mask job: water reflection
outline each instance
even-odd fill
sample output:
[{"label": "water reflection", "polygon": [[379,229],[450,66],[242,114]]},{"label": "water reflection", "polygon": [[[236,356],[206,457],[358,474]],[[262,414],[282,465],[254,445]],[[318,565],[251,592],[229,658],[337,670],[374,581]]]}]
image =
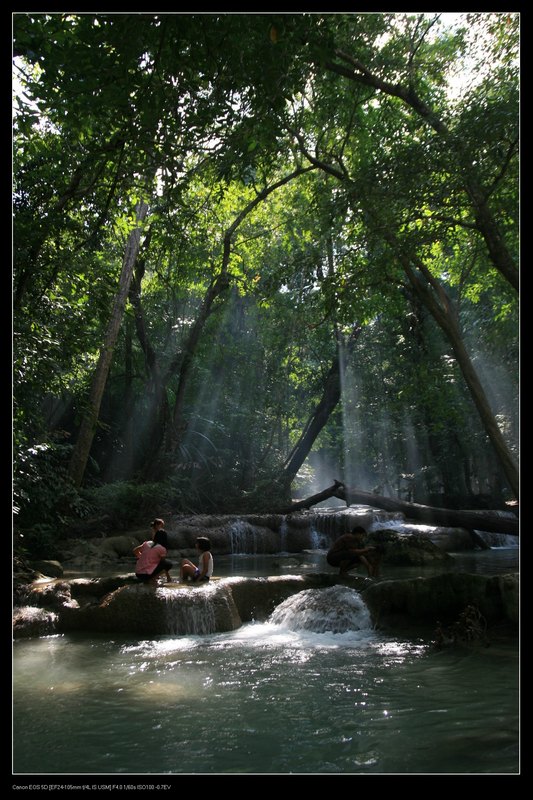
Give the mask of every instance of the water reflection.
[{"label": "water reflection", "polygon": [[[313,550],[300,553],[271,555],[251,554],[217,555],[215,564],[216,576],[221,577],[243,576],[248,577],[264,577],[272,575],[304,574],[337,571],[326,564],[326,550]],[[450,553],[454,561],[414,566],[393,566],[385,563],[382,568],[382,577],[391,578],[406,578],[430,575],[456,571],[478,573],[488,575],[499,574],[519,570],[519,547],[495,547],[488,550],[465,551]],[[134,569],[134,559],[127,559],[110,564],[102,564],[97,568],[66,568],[64,578],[87,577],[133,573]],[[364,571],[358,573],[364,575]]]},{"label": "water reflection", "polygon": [[[296,625],[290,614],[264,623],[253,623],[224,634],[169,636],[140,640],[125,636],[85,636],[78,634],[15,641],[13,665],[14,774],[149,774],[308,773],[365,774],[515,774],[518,769],[518,658],[516,641],[493,641],[489,648],[472,646],[436,651],[427,640],[388,636],[359,622],[338,633]],[[518,562],[517,548],[457,554],[453,569],[490,574],[514,570]],[[284,569],[282,558],[269,556],[217,558],[220,574],[275,574],[275,564]],[[302,571],[324,571],[324,552],[299,554]],[[388,568],[385,578],[434,573],[428,568]],[[357,616],[363,609],[354,601],[352,610]]]},{"label": "water reflection", "polygon": [[489,648],[434,651],[426,641],[384,636],[371,629],[334,634],[302,630],[295,632],[271,623],[249,624],[234,632],[207,636],[168,637],[139,641],[122,638],[67,636],[14,642],[14,763],[16,772],[121,773],[350,773],[367,774],[455,772],[475,773],[515,772],[518,764],[518,689],[516,645],[506,641]]}]

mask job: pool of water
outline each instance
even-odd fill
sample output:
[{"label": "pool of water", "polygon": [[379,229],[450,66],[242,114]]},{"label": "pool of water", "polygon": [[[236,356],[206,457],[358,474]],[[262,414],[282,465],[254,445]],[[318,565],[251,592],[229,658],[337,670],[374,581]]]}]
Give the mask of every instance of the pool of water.
[{"label": "pool of water", "polygon": [[14,728],[13,769],[16,774],[108,774],[117,775],[354,773],[359,774],[515,774],[519,770],[518,661],[516,641],[502,640],[483,646],[436,650],[428,641],[383,635],[371,629],[334,634],[291,630],[278,624],[249,624],[234,632],[201,637],[162,637],[141,641],[128,637],[64,635],[14,642]]},{"label": "pool of water", "polygon": [[[253,623],[229,633],[200,636],[164,636],[143,640],[130,636],[67,634],[13,642],[13,775],[72,775],[144,776],[284,774],[519,774],[519,650],[517,638],[506,633],[490,636],[488,646],[478,643],[437,650],[428,636],[386,635],[366,623],[342,633],[302,631],[290,615],[279,622]],[[302,571],[324,571],[324,553],[315,552],[289,556],[228,556],[215,559],[218,575],[259,575],[295,573],[295,559]],[[489,574],[512,571],[518,567],[518,550],[509,549],[457,554],[452,569]],[[433,568],[384,568],[384,578],[432,574]]]},{"label": "pool of water", "polygon": [[[215,555],[215,576],[226,577],[239,575],[249,577],[262,577],[270,575],[301,574],[324,572],[338,572],[326,563],[326,550],[316,550],[299,553],[282,553],[275,555],[249,554]],[[383,579],[393,579],[432,575],[438,573],[455,571],[479,573],[488,575],[517,571],[519,567],[519,555],[520,551],[518,547],[499,547],[486,550],[464,551],[450,554],[454,561],[438,562],[421,566],[396,566],[384,564],[381,571]],[[105,563],[98,567],[82,568],[65,565],[64,577],[68,579],[78,577],[90,577],[101,575],[133,573],[135,568],[134,557],[120,560],[113,564]],[[171,575],[178,577],[179,558],[170,556],[175,565]],[[358,574],[367,574],[362,567]]]}]

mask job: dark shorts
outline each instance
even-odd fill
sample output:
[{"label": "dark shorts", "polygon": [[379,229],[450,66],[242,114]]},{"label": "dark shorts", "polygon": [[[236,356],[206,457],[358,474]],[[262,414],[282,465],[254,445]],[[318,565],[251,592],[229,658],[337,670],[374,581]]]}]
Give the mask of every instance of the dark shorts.
[{"label": "dark shorts", "polygon": [[151,578],[155,577],[164,571],[169,571],[173,567],[173,563],[166,559],[162,559],[153,571],[152,573],[136,573],[136,577],[142,582],[149,581]]},{"label": "dark shorts", "polygon": [[209,581],[209,576],[205,576],[202,578],[200,578],[200,572],[199,568],[196,568],[195,573],[192,577],[192,580],[196,582],[197,581]]},{"label": "dark shorts", "polygon": [[349,566],[354,566],[362,562],[359,556],[355,556],[349,551],[337,551],[333,553],[328,553],[326,557],[327,563],[331,566],[335,567],[339,567],[342,562],[349,562]]},{"label": "dark shorts", "polygon": [[150,580],[150,579],[155,576],[153,574],[143,573],[136,573],[136,577],[139,581],[144,582],[146,582]]}]

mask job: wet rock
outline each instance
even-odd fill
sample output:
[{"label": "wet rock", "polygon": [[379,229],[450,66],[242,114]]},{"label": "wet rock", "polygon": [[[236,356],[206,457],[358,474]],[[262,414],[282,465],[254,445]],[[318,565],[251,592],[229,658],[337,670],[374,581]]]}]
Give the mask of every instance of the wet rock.
[{"label": "wet rock", "polygon": [[195,541],[198,536],[207,536],[211,542],[211,549],[214,554],[245,553],[272,554],[280,551],[280,535],[278,530],[271,528],[279,520],[273,515],[267,515],[263,518],[256,515],[245,517],[230,515],[224,516],[198,516],[173,523],[171,528],[167,527],[167,531],[170,549],[179,550],[184,554],[190,551],[194,553]]},{"label": "wet rock", "polygon": [[400,534],[395,531],[385,529],[371,532],[367,535],[366,542],[367,546],[378,546],[382,551],[382,559],[383,563],[400,566],[417,565],[446,561],[452,562],[453,558],[428,538],[419,534]]},{"label": "wet rock", "polygon": [[72,597],[70,583],[61,581],[51,581],[49,582],[38,582],[31,585],[28,597],[28,604],[55,611],[59,611],[65,607],[78,608],[78,603]]},{"label": "wet rock", "polygon": [[475,543],[471,535],[466,529],[410,523],[406,523],[399,526],[395,527],[395,531],[401,535],[411,534],[430,541],[442,550],[449,552],[471,550],[475,548]]},{"label": "wet rock", "polygon": [[174,587],[151,587],[141,584],[120,586],[94,604],[88,604],[77,610],[64,609],[57,626],[62,630],[81,629],[95,631],[125,632],[151,636],[168,634],[179,635],[221,632],[235,629],[242,624],[229,588],[214,583],[210,585]]},{"label": "wet rock", "polygon": [[31,561],[32,568],[44,576],[55,578],[59,578],[63,576],[63,567],[59,561],[50,560]]},{"label": "wet rock", "polygon": [[518,575],[506,576],[507,580],[502,580],[502,576],[486,576],[464,573],[445,573],[440,575],[424,578],[376,582],[363,590],[363,597],[371,612],[375,623],[381,625],[394,625],[399,618],[435,623],[439,621],[446,624],[457,618],[467,605],[475,605],[488,622],[505,620],[514,622],[517,615]]},{"label": "wet rock", "polygon": [[320,573],[322,574],[295,575],[255,578],[234,577],[222,579],[230,588],[241,618],[243,622],[258,621],[265,621],[279,604],[295,593],[308,589],[333,586],[340,583],[353,588],[361,589],[367,585],[368,580],[358,576],[347,576],[341,580],[334,574]]},{"label": "wet rock", "polygon": [[13,638],[24,638],[44,636],[56,633],[56,624],[58,619],[58,615],[52,611],[41,608],[29,606],[25,606],[15,608],[13,614]]},{"label": "wet rock", "polygon": [[94,578],[82,578],[74,579],[69,582],[71,587],[71,593],[73,597],[80,601],[87,597],[96,597],[100,599],[122,586],[127,585],[139,585],[138,581],[133,574],[125,574],[127,575],[109,576]]},{"label": "wet rock", "polygon": [[426,578],[374,581],[363,576],[351,575],[340,578],[336,572],[315,574],[276,576],[257,578],[234,577],[218,579],[202,585],[166,585],[151,587],[138,583],[133,576],[53,581],[32,585],[23,607],[16,607],[14,617],[14,636],[44,635],[57,631],[80,630],[138,634],[144,636],[201,634],[234,630],[244,622],[267,620],[278,605],[293,595],[309,589],[343,586],[359,591],[372,615],[373,623],[383,627],[428,623],[435,627],[438,621],[445,625],[454,621],[467,606],[474,605],[489,623],[503,621],[518,624],[519,596],[519,578],[517,574],[490,576],[460,573],[447,573]]},{"label": "wet rock", "polygon": [[133,550],[139,543],[135,537],[131,535],[122,535],[118,536],[114,536],[101,539],[100,552],[105,555],[113,557],[120,557],[131,556]]},{"label": "wet rock", "polygon": [[13,587],[15,592],[20,589],[24,593],[26,585],[31,584],[30,583],[42,574],[34,568],[25,558],[19,555],[15,555],[13,558]]},{"label": "wet rock", "polygon": [[518,572],[502,575],[496,577],[496,581],[499,587],[500,592],[505,613],[507,619],[514,624],[518,624],[519,620],[520,605],[519,578]]}]

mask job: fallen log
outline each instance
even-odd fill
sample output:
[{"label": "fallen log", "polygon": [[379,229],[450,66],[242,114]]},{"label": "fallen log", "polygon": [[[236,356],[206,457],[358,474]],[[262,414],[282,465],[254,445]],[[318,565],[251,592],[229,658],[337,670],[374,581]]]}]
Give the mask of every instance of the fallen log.
[{"label": "fallen log", "polygon": [[297,511],[307,509],[331,497],[337,497],[336,491],[344,488],[342,483],[336,480],[335,480],[333,485],[321,492],[299,501],[294,502],[289,506],[288,506],[275,513],[278,513],[284,515]]},{"label": "fallen log", "polygon": [[331,497],[335,497],[344,501],[347,505],[360,504],[378,508],[388,511],[401,513],[409,520],[420,522],[431,525],[462,528],[472,532],[477,530],[519,536],[518,508],[514,507],[512,515],[501,516],[499,511],[477,511],[440,508],[402,501],[354,488],[347,488],[342,482],[335,480],[333,485],[319,493],[297,502],[279,512],[285,514],[308,508]]}]

